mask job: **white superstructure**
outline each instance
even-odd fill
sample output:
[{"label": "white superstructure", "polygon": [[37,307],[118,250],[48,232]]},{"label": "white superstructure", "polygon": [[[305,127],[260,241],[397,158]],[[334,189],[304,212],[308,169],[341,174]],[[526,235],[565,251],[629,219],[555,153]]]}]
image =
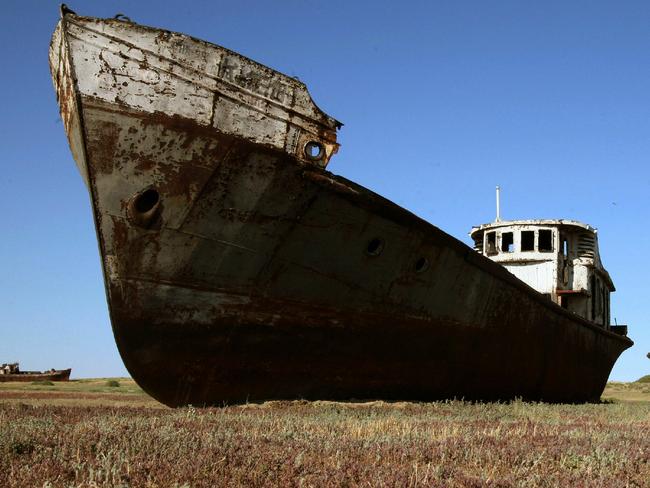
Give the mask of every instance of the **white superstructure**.
[{"label": "white superstructure", "polygon": [[595,228],[577,221],[567,220],[525,220],[499,221],[474,227],[470,233],[476,251],[503,265],[506,269],[523,281],[561,306],[606,328],[610,328],[610,293],[616,290],[599,257],[597,233]]}]

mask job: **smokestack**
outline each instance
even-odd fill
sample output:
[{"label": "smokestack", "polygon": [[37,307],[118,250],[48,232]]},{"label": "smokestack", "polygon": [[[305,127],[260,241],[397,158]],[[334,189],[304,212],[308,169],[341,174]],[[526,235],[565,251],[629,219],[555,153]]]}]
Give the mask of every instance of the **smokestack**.
[{"label": "smokestack", "polygon": [[496,185],[496,218],[495,222],[499,222],[501,221],[500,214],[500,187]]}]

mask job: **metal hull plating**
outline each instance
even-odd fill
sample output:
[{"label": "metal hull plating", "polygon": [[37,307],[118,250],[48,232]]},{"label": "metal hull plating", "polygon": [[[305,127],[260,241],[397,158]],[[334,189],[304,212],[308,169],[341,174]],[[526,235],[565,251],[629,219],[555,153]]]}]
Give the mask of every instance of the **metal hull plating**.
[{"label": "metal hull plating", "polygon": [[[287,398],[328,399],[373,398],[426,400],[456,397],[471,399],[527,399],[569,402],[598,400],[615,360],[632,342],[568,313],[497,265],[442,231],[370,191],[331,173],[297,155],[288,139],[262,141],[247,132],[252,121],[246,118],[245,129],[232,130],[238,123],[235,115],[219,113],[219,91],[212,101],[212,123],[176,109],[149,110],[128,98],[108,99],[85,89],[79,79],[82,64],[94,55],[79,47],[89,43],[82,34],[69,35],[64,17],[51,46],[51,66],[72,151],[88,184],[97,230],[114,335],[123,360],[135,380],[150,394],[168,406],[217,404]],[[336,149],[333,120],[319,114],[319,124],[301,129],[296,140],[308,132],[324,144],[327,160]],[[143,217],[134,212],[134,200],[152,188],[160,198]],[[74,18],[77,31],[85,22],[114,27],[117,21]],[[119,51],[114,42],[99,44],[99,53]],[[150,96],[157,104],[160,97],[155,90]],[[215,47],[205,44],[207,58]],[[158,67],[140,66],[157,74]],[[223,126],[214,120],[232,120]]]}]

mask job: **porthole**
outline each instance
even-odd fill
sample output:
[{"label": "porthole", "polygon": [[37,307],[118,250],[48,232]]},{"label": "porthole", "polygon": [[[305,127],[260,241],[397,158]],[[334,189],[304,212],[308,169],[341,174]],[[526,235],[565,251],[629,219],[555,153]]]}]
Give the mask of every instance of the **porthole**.
[{"label": "porthole", "polygon": [[414,269],[416,273],[421,273],[425,271],[429,268],[429,261],[425,257],[421,257],[415,262]]},{"label": "porthole", "polygon": [[376,256],[380,255],[383,250],[384,246],[383,240],[379,238],[373,238],[368,244],[366,249],[366,253],[371,256]]},{"label": "porthole", "polygon": [[323,146],[320,142],[314,141],[309,141],[304,148],[304,153],[307,159],[314,161],[319,161],[323,158],[325,154],[325,150]]}]

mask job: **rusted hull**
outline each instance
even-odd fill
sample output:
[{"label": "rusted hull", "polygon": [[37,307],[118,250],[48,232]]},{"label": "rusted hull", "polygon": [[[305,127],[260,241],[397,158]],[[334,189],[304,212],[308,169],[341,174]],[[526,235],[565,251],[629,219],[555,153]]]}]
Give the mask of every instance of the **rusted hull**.
[{"label": "rusted hull", "polygon": [[[285,148],[203,123],[198,119],[158,110],[152,114],[132,103],[110,101],[74,87],[75,50],[55,35],[52,52],[73,54],[53,56],[52,68],[71,147],[88,184],[98,236],[114,335],[123,360],[135,380],[151,395],[170,406],[216,404],[289,398],[328,399],[372,398],[425,400],[456,397],[476,399],[528,399],[569,402],[598,400],[615,360],[632,342],[568,313],[456,239],[370,191],[298,158]],[[318,129],[330,157],[334,143],[326,129]]]},{"label": "rusted hull", "polygon": [[[451,398],[494,400],[518,397],[555,402],[579,402],[599,399],[611,367],[621,349],[608,344],[576,345],[576,338],[560,343],[567,335],[558,332],[562,325],[544,324],[546,331],[535,325],[524,338],[522,331],[512,337],[504,337],[505,328],[473,330],[445,320],[417,321],[376,315],[343,317],[337,310],[338,327],[329,326],[322,316],[318,325],[307,325],[308,321],[292,320],[250,323],[242,315],[208,325],[191,323],[162,323],[156,318],[147,323],[130,319],[115,322],[115,330],[127,365],[140,385],[162,402],[174,406],[230,403],[276,399],[394,399],[429,400]],[[281,304],[286,313],[294,311]],[[294,312],[305,314],[302,308]]]},{"label": "rusted hull", "polygon": [[42,373],[33,373],[29,372],[14,374],[0,374],[0,382],[22,382],[45,381],[68,381],[71,373],[71,369],[67,369],[63,370],[56,370],[52,372]]}]

